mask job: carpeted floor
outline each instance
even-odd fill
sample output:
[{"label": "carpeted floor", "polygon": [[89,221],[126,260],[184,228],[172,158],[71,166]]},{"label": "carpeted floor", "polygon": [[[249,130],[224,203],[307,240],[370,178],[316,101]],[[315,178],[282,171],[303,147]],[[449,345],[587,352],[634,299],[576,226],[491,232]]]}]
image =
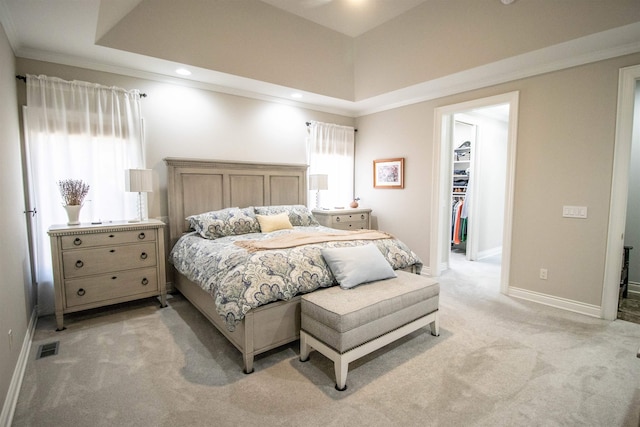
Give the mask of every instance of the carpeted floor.
[{"label": "carpeted floor", "polygon": [[[640,360],[635,356],[640,344],[640,325],[621,320],[608,322],[500,295],[496,263],[456,261],[454,268],[441,275],[440,337],[432,337],[426,327],[350,365],[346,392],[335,391],[332,363],[316,352],[307,363],[299,363],[297,342],[257,357],[254,374],[243,375],[241,356],[182,296],[175,295],[164,310],[152,299],[65,317],[67,329],[56,333],[53,318],[41,318],[38,325],[14,418],[14,426],[460,426],[639,426],[640,405]],[[60,341],[58,355],[35,360],[39,344]]]}]

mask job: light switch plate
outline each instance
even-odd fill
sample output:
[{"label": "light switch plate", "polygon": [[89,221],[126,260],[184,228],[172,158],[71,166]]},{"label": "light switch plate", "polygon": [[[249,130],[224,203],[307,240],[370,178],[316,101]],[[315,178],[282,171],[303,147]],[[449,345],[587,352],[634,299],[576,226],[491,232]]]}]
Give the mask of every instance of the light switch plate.
[{"label": "light switch plate", "polygon": [[587,218],[587,207],[585,206],[563,206],[563,217],[572,218]]}]

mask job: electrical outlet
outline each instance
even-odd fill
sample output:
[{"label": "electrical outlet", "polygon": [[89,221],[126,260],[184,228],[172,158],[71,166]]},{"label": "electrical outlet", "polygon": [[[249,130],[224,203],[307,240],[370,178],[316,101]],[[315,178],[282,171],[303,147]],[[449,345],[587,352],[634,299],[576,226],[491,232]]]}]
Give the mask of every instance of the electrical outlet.
[{"label": "electrical outlet", "polygon": [[547,280],[548,272],[546,268],[541,268],[539,274],[540,279],[545,280]]},{"label": "electrical outlet", "polygon": [[10,353],[12,351],[13,341],[13,336],[11,328],[8,332],[9,345],[9,349]]}]

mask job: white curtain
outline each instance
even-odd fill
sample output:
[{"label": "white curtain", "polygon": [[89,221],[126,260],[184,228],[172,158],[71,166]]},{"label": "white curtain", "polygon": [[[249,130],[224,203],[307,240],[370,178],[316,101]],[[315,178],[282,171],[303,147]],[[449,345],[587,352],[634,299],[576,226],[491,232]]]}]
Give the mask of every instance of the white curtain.
[{"label": "white curtain", "polygon": [[29,190],[37,211],[33,232],[38,288],[38,305],[40,314],[52,313],[54,306],[50,248],[47,230],[52,224],[64,224],[68,221],[57,183],[66,179],[80,179],[91,186],[80,213],[80,222],[120,220],[136,217],[136,195],[125,191],[125,168],[144,168],[143,133],[140,109],[140,95],[137,90],[129,91],[118,88],[77,81],[70,82],[51,77],[27,75],[27,106],[25,110],[25,134],[29,167]]},{"label": "white curtain", "polygon": [[[309,124],[309,133],[307,145],[308,153],[309,174],[328,174],[328,190],[320,192],[320,202],[322,207],[348,207],[354,196],[354,162],[355,140],[355,129],[351,127],[324,123],[314,121]],[[309,206],[315,208],[315,201],[316,193],[313,191],[308,194]]]}]

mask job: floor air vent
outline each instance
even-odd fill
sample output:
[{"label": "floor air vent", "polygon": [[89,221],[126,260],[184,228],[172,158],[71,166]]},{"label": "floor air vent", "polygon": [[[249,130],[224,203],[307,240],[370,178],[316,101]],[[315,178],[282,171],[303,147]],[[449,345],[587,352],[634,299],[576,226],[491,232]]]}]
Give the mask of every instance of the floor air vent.
[{"label": "floor air vent", "polygon": [[55,341],[57,342],[54,342],[43,344],[39,346],[36,358],[36,360],[39,359],[50,356],[58,355],[59,341]]}]

